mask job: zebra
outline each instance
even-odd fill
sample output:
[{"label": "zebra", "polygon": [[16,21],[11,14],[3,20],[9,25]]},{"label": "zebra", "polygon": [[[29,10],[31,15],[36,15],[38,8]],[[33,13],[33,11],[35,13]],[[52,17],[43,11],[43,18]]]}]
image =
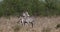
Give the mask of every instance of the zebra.
[{"label": "zebra", "polygon": [[29,17],[25,18],[24,17],[20,17],[19,21],[18,20],[18,24],[19,22],[22,23],[22,25],[25,25],[27,22],[27,24],[31,24],[33,28],[34,18],[33,17]]},{"label": "zebra", "polygon": [[29,12],[25,12],[24,14],[23,12],[23,16],[19,18],[18,24],[20,22],[23,24],[21,25],[25,25],[25,23],[29,24],[29,22],[32,26],[33,28],[34,17],[32,17],[27,13]]}]

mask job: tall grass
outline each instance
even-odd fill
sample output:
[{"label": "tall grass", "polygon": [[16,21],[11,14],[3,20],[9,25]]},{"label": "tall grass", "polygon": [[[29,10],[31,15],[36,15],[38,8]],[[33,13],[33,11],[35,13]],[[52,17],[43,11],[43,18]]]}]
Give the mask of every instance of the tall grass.
[{"label": "tall grass", "polygon": [[15,25],[13,29],[14,29],[14,32],[17,32],[23,27],[21,26],[17,24],[18,25]]},{"label": "tall grass", "polygon": [[42,32],[51,32],[51,28],[47,27],[46,29],[45,26],[42,30]]}]

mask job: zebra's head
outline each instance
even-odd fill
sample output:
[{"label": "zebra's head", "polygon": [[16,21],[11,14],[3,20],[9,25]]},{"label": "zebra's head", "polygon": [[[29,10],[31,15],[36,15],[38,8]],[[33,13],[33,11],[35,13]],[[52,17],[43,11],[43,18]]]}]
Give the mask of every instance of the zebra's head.
[{"label": "zebra's head", "polygon": [[23,12],[23,16],[25,17],[30,16],[27,11],[25,12]]}]

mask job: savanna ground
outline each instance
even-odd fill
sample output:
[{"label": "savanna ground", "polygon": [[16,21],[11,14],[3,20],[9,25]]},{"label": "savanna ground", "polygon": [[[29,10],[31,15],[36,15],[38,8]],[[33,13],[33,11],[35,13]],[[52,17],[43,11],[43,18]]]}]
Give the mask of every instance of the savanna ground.
[{"label": "savanna ground", "polygon": [[5,17],[1,17],[0,20],[0,32],[60,32],[60,29],[56,29],[56,27],[55,29],[56,25],[60,23],[60,16],[56,16],[58,17],[37,17],[35,18],[34,27],[32,29],[31,25],[25,25],[24,27],[18,23],[17,24],[18,18],[19,17],[9,17],[11,18]]}]

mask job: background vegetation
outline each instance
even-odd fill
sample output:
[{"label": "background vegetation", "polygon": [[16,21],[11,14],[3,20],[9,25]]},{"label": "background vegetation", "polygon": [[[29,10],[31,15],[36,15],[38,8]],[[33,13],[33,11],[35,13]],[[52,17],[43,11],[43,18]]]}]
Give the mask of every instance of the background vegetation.
[{"label": "background vegetation", "polygon": [[22,12],[27,11],[28,11],[30,15],[43,16],[47,16],[60,15],[60,0],[4,0],[0,2],[0,16],[6,16],[15,15],[13,16],[17,15],[21,15]]}]

